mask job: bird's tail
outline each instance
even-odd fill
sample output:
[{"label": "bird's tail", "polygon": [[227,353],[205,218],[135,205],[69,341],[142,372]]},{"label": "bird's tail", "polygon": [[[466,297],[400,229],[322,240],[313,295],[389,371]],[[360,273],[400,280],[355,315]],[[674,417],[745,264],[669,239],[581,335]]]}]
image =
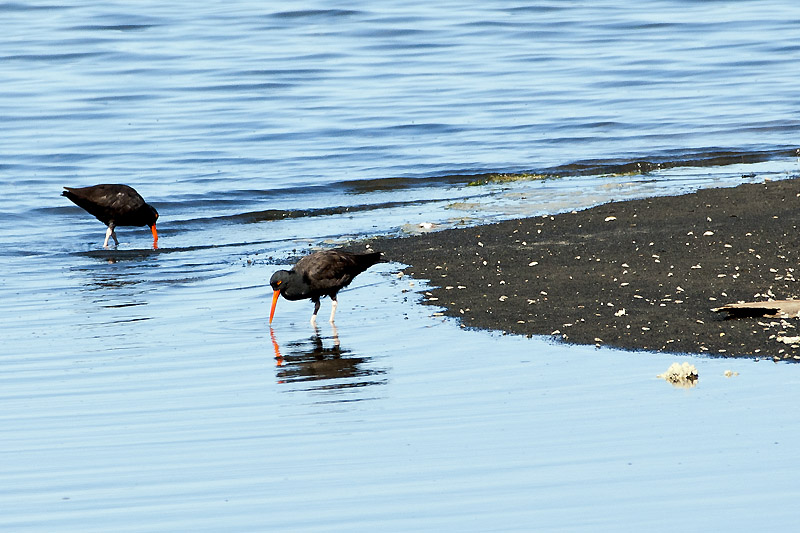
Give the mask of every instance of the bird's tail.
[{"label": "bird's tail", "polygon": [[85,203],[82,197],[75,193],[73,189],[65,187],[65,190],[60,194],[65,197],[66,197],[75,204],[85,209]]},{"label": "bird's tail", "polygon": [[350,255],[355,263],[356,271],[353,275],[356,275],[366,270],[377,263],[384,262],[388,262],[388,260],[384,258],[382,252],[369,252],[365,253],[358,253]]},{"label": "bird's tail", "polygon": [[369,264],[364,268],[367,268],[377,263],[381,263],[390,262],[384,256],[382,252],[367,252],[369,253],[359,254],[359,256],[363,262]]}]

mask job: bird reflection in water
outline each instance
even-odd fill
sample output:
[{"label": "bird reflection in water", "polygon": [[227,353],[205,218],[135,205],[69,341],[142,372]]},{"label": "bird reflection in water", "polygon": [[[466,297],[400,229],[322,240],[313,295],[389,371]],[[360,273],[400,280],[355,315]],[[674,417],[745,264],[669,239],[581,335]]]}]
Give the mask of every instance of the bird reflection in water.
[{"label": "bird reflection in water", "polygon": [[[386,369],[375,368],[372,357],[354,356],[351,351],[341,347],[337,328],[332,325],[332,337],[322,337],[318,327],[313,326],[314,333],[309,339],[288,343],[282,351],[274,332],[270,327],[270,334],[276,361],[278,383],[314,382],[313,385],[304,390],[331,391],[387,384]],[[332,341],[329,345],[325,346],[325,341]]]},{"label": "bird reflection in water", "polygon": [[87,299],[102,308],[121,308],[147,305],[150,299],[147,295],[160,285],[153,282],[162,280],[153,276],[159,268],[158,253],[151,250],[133,250],[106,249],[78,252],[74,255],[90,258],[94,261],[81,261],[80,265],[69,269],[80,285],[80,290],[86,294]]}]

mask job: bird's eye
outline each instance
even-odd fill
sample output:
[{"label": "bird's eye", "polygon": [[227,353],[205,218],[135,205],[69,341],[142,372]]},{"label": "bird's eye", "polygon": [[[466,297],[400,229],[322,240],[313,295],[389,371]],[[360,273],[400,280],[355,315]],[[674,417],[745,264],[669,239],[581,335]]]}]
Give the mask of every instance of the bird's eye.
[{"label": "bird's eye", "polygon": [[276,282],[276,286],[278,286],[283,282],[279,280],[279,281]]}]

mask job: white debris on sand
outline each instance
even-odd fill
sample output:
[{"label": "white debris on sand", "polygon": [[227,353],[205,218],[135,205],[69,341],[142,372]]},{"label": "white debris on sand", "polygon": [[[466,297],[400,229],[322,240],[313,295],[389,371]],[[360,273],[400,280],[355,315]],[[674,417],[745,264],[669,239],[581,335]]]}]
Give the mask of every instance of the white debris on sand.
[{"label": "white debris on sand", "polygon": [[673,363],[664,374],[656,376],[669,382],[676,387],[686,388],[690,388],[695,386],[699,378],[697,370],[695,366],[687,362],[681,363]]}]

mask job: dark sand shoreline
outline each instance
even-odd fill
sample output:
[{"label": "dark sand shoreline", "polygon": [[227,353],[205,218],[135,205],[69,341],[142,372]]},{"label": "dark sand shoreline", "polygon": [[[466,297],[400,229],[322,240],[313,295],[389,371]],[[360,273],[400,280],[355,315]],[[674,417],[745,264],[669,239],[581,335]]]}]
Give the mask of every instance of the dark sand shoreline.
[{"label": "dark sand shoreline", "polygon": [[738,301],[800,298],[797,227],[800,223],[800,178],[708,190],[685,195],[608,203],[581,211],[436,232],[407,238],[384,239],[374,245],[390,260],[408,264],[405,274],[432,281],[423,301],[446,308],[443,314],[458,318],[463,326],[525,335],[549,335],[568,343],[591,344],[635,350],[800,360],[800,346],[779,341],[779,337],[800,336],[797,319],[729,318],[710,309]]}]

